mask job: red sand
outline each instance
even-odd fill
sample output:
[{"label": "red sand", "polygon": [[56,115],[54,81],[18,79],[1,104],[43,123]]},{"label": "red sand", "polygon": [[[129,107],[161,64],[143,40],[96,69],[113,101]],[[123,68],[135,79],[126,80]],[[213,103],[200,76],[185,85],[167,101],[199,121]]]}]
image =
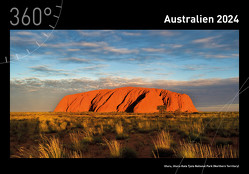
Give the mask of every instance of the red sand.
[{"label": "red sand", "polygon": [[149,88],[135,87],[121,87],[123,88],[97,90],[65,96],[59,103],[53,112],[82,112],[86,111],[103,112],[124,112],[145,113],[149,113],[158,112],[157,106],[162,105],[166,105],[167,107],[166,111],[175,111],[179,109],[183,112],[198,112],[189,96],[185,94],[182,94],[162,89]]}]

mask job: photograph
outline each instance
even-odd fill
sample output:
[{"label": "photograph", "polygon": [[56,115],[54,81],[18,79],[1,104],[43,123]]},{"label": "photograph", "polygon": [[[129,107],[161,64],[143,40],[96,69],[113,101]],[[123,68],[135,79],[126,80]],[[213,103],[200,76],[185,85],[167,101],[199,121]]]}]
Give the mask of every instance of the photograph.
[{"label": "photograph", "polygon": [[231,29],[129,29],[55,29],[51,30],[43,29],[14,29],[9,31],[10,38],[9,59],[9,89],[10,111],[9,138],[10,158],[114,158],[187,159],[191,158],[216,159],[239,159],[239,98],[241,86],[244,82],[239,83],[239,29]]}]

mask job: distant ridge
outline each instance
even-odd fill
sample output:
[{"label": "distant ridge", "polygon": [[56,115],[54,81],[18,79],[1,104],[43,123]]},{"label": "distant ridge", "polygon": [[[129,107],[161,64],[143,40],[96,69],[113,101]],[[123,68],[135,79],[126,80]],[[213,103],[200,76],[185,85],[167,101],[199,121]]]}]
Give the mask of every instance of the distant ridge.
[{"label": "distant ridge", "polygon": [[166,111],[175,111],[179,109],[183,112],[198,112],[193,103],[191,99],[188,95],[169,91],[170,90],[159,89],[153,88],[131,87],[121,87],[123,88],[110,89],[106,89],[96,90],[70,95],[65,96],[59,103],[53,112],[82,112],[86,111],[103,112],[124,112],[145,113],[149,113],[158,112],[157,106],[162,105],[166,105],[167,108]]}]

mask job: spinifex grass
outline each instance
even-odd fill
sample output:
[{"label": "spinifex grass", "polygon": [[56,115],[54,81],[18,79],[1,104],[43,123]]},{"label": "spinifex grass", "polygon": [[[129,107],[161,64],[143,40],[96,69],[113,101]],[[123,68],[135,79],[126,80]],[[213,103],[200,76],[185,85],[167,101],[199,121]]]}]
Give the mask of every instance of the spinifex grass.
[{"label": "spinifex grass", "polygon": [[121,122],[120,122],[116,124],[115,127],[116,132],[118,135],[122,135],[124,132],[124,130]]},{"label": "spinifex grass", "polygon": [[203,158],[205,157],[214,158],[215,154],[214,154],[209,146],[202,145],[195,143],[180,142],[180,146],[178,150],[178,154],[180,157],[189,158]]},{"label": "spinifex grass", "polygon": [[84,157],[81,151],[70,151],[68,154],[68,158],[84,158]]},{"label": "spinifex grass", "polygon": [[224,146],[219,146],[217,149],[218,154],[218,158],[238,158],[239,156],[239,151],[237,149],[233,149],[231,145],[226,145]]},{"label": "spinifex grass", "polygon": [[83,155],[81,151],[71,151],[64,148],[63,145],[58,138],[53,137],[55,136],[49,138],[41,135],[41,137],[42,141],[38,144],[38,147],[32,147],[31,149],[27,149],[23,147],[19,148],[18,153],[18,155],[13,155],[10,157],[15,158],[83,158]]},{"label": "spinifex grass", "polygon": [[121,147],[120,143],[116,140],[111,140],[109,141],[105,138],[103,138],[104,141],[107,145],[110,151],[110,156],[114,158],[118,158],[121,157]]},{"label": "spinifex grass", "polygon": [[28,149],[24,147],[20,147],[18,150],[17,154],[15,155],[11,155],[11,158],[39,158],[39,151],[35,148]]},{"label": "spinifex grass", "polygon": [[237,158],[238,156],[238,152],[231,147],[230,145],[217,147],[213,147],[210,145],[203,144],[197,143],[180,142],[180,146],[177,152],[180,157],[189,158]]},{"label": "spinifex grass", "polygon": [[115,127],[116,132],[117,136],[116,134],[116,139],[124,139],[128,137],[128,134],[124,133],[124,129],[121,122],[120,122],[116,124]]},{"label": "spinifex grass", "polygon": [[65,150],[60,142],[58,138],[52,137],[48,138],[43,136],[41,136],[43,141],[43,143],[40,143],[39,146],[40,158],[61,158],[65,157]]},{"label": "spinifex grass", "polygon": [[173,150],[171,148],[172,139],[169,133],[164,130],[162,130],[156,137],[156,138],[152,140],[154,145],[154,150],[152,151],[155,158],[156,157],[172,157],[174,154]]},{"label": "spinifex grass", "polygon": [[172,141],[169,132],[167,132],[163,130],[156,136],[156,137],[153,141],[153,142],[155,149],[169,149]]},{"label": "spinifex grass", "polygon": [[90,143],[93,142],[94,138],[94,137],[93,129],[91,128],[87,128],[89,129],[85,130],[83,134],[84,134],[83,140],[82,141],[86,143]]},{"label": "spinifex grass", "polygon": [[152,127],[152,123],[151,122],[146,120],[147,121],[142,120],[141,122],[138,122],[137,127],[138,127],[138,131],[142,133],[147,133],[153,130]]},{"label": "spinifex grass", "polygon": [[101,123],[95,132],[97,133],[95,134],[102,135],[104,134],[104,127],[102,123]]},{"label": "spinifex grass", "polygon": [[[149,138],[157,131],[166,130],[170,132],[172,142],[168,149],[174,149],[176,153],[172,157],[179,156],[181,147],[179,143],[181,141],[200,143],[184,149],[190,148],[198,151],[208,151],[209,147],[200,146],[204,144],[211,144],[211,140],[218,128],[217,136],[217,140],[210,146],[212,153],[216,153],[217,158],[222,157],[234,158],[239,156],[238,151],[239,143],[238,139],[239,133],[239,112],[201,112],[197,114],[191,113],[182,113],[178,116],[169,119],[165,114],[159,115],[156,113],[97,113],[93,112],[71,113],[58,112],[60,113],[49,112],[10,112],[10,151],[11,157],[17,156],[25,158],[33,157],[40,158],[39,144],[48,149],[48,141],[43,141],[39,135],[41,133],[49,137],[59,137],[59,143],[63,143],[63,147],[64,157],[77,156],[81,156],[79,152],[84,152],[84,156],[99,157],[106,157],[105,151],[110,151],[102,140],[104,135],[109,140],[114,138],[128,147],[136,146],[136,152],[138,157],[145,158],[151,157],[151,149],[156,156],[163,157],[159,147],[164,143],[156,143],[158,138],[157,135],[153,137],[153,141]],[[69,132],[78,131],[82,132],[82,137],[78,136],[81,146],[80,151],[77,145],[72,144],[78,144],[77,136],[74,140],[70,140]],[[129,132],[129,139],[123,140],[125,133],[127,136]],[[197,157],[202,156],[194,154],[192,157]],[[223,119],[222,125],[219,124],[221,119]],[[203,152],[204,157],[208,155]],[[164,157],[170,157],[168,154]]]},{"label": "spinifex grass", "polygon": [[185,122],[187,123],[180,123],[179,126],[178,131],[182,132],[183,133],[187,136],[192,137],[197,137],[197,138],[203,134],[204,133],[205,125],[204,127],[203,122],[201,118],[198,120],[191,120]]},{"label": "spinifex grass", "polygon": [[65,150],[60,142],[58,138],[52,137],[48,138],[44,136],[40,135],[42,140],[39,144],[37,148],[35,147],[30,148],[32,149],[27,149],[23,147],[19,148],[18,153],[18,155],[14,155],[11,157],[16,158],[61,158],[65,157]]},{"label": "spinifex grass", "polygon": [[69,134],[70,140],[72,144],[74,149],[77,150],[81,150],[81,141],[80,141],[82,136],[83,136],[81,132],[73,132],[75,133],[71,133]]}]

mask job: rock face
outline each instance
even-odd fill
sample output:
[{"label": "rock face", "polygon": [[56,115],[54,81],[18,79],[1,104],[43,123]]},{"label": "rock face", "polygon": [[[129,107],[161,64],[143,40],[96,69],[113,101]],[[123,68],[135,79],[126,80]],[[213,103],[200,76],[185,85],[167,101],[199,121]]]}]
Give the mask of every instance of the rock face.
[{"label": "rock face", "polygon": [[179,109],[183,112],[198,112],[189,96],[185,94],[182,94],[162,89],[149,88],[133,87],[121,87],[123,88],[97,90],[65,96],[59,103],[53,112],[82,112],[86,111],[103,112],[124,112],[145,113],[149,113],[158,112],[157,106],[162,105],[166,105],[167,108],[166,111],[175,111]]}]

